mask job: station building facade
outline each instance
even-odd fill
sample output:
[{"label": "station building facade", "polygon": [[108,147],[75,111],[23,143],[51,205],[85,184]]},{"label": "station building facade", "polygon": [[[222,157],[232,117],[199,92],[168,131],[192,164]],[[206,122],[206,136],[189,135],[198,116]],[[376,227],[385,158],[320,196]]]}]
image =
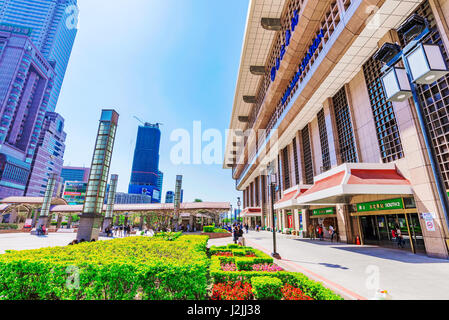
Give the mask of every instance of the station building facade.
[{"label": "station building facade", "polygon": [[[299,0],[251,0],[250,5],[223,168],[231,169],[237,189],[243,191],[243,217],[247,222],[308,238],[317,225],[322,225],[327,238],[330,225],[336,228],[339,242],[397,247],[392,230],[400,229],[405,241],[405,249],[435,257],[448,258],[448,220],[442,208],[413,100],[389,103],[381,81],[383,64],[372,57],[385,42],[396,43],[403,47],[410,41],[396,29],[414,13],[428,19],[431,32],[423,42],[440,46],[447,64],[449,45],[449,0],[325,0],[321,1]],[[445,186],[449,191],[449,75],[431,84],[418,86],[418,93]],[[271,211],[270,172],[275,172],[276,188],[274,194],[275,218],[273,223]]]}]

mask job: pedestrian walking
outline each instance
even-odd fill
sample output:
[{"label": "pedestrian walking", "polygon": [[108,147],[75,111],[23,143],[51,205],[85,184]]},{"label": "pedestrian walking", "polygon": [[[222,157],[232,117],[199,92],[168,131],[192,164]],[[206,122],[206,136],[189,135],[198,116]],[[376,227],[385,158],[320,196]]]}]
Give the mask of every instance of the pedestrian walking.
[{"label": "pedestrian walking", "polygon": [[123,225],[120,225],[119,228],[119,237],[123,237],[123,232],[124,228]]},{"label": "pedestrian walking", "polygon": [[239,228],[238,235],[238,243],[240,246],[244,246],[244,236],[243,238],[244,233],[243,228]]},{"label": "pedestrian walking", "polygon": [[329,232],[331,236],[331,242],[333,242],[333,239],[335,235],[335,237],[337,242],[336,232],[335,228],[331,225],[329,227]]},{"label": "pedestrian walking", "polygon": [[233,236],[234,244],[238,244],[237,243],[239,237],[239,234],[238,227],[235,225],[233,229]]},{"label": "pedestrian walking", "polygon": [[248,224],[245,224],[246,233],[248,233],[249,228]]},{"label": "pedestrian walking", "polygon": [[403,238],[402,233],[399,227],[397,227],[396,234],[398,247],[405,248],[405,242]]},{"label": "pedestrian walking", "polygon": [[319,225],[318,230],[318,234],[321,242],[322,240],[323,242],[323,234],[324,236],[323,232],[324,233],[322,225]]},{"label": "pedestrian walking", "polygon": [[308,230],[309,234],[309,238],[312,240],[315,240],[315,229],[313,225],[311,224],[309,224]]}]

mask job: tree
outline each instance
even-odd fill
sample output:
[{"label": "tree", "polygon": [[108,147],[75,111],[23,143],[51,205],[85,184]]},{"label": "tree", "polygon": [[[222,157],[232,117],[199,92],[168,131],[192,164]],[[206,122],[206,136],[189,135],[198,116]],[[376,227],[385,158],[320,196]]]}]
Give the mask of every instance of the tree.
[{"label": "tree", "polygon": [[204,202],[200,199],[196,199],[193,201],[198,203],[199,202]]}]

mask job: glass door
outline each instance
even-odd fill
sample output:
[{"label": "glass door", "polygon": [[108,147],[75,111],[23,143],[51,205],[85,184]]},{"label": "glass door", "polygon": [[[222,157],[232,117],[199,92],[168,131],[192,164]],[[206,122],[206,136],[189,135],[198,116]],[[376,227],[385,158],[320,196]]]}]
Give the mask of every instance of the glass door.
[{"label": "glass door", "polygon": [[361,227],[364,239],[365,244],[378,244],[379,242],[379,236],[377,231],[376,222],[376,217],[374,216],[361,216],[360,219]]},{"label": "glass door", "polygon": [[425,248],[422,231],[418,215],[417,213],[413,213],[407,215],[409,222],[410,230],[412,238],[415,248],[417,252],[424,252],[425,254]]}]

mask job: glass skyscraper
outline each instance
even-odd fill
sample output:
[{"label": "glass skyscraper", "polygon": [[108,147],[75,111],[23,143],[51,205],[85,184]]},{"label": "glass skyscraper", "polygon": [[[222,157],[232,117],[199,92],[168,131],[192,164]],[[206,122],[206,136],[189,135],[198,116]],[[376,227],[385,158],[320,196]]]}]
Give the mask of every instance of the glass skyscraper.
[{"label": "glass skyscraper", "polygon": [[78,13],[77,0],[0,0],[0,23],[24,27],[31,28],[31,33],[30,37],[33,43],[42,54],[47,61],[52,65],[56,73],[48,104],[48,111],[54,111],[56,106],[77,32],[77,25]]},{"label": "glass skyscraper", "polygon": [[[76,34],[78,14],[77,0],[0,0],[0,198],[11,196],[39,196],[45,189],[50,173],[60,174],[64,150],[65,134],[62,130],[63,118],[54,113]],[[47,159],[49,151],[51,158]]]},{"label": "glass skyscraper", "polygon": [[144,193],[152,196],[152,202],[160,202],[161,200],[160,180],[159,161],[159,152],[161,136],[161,132],[158,124],[145,123],[145,126],[139,126],[135,151],[132,169],[131,179],[128,192],[132,194],[139,194]]}]

